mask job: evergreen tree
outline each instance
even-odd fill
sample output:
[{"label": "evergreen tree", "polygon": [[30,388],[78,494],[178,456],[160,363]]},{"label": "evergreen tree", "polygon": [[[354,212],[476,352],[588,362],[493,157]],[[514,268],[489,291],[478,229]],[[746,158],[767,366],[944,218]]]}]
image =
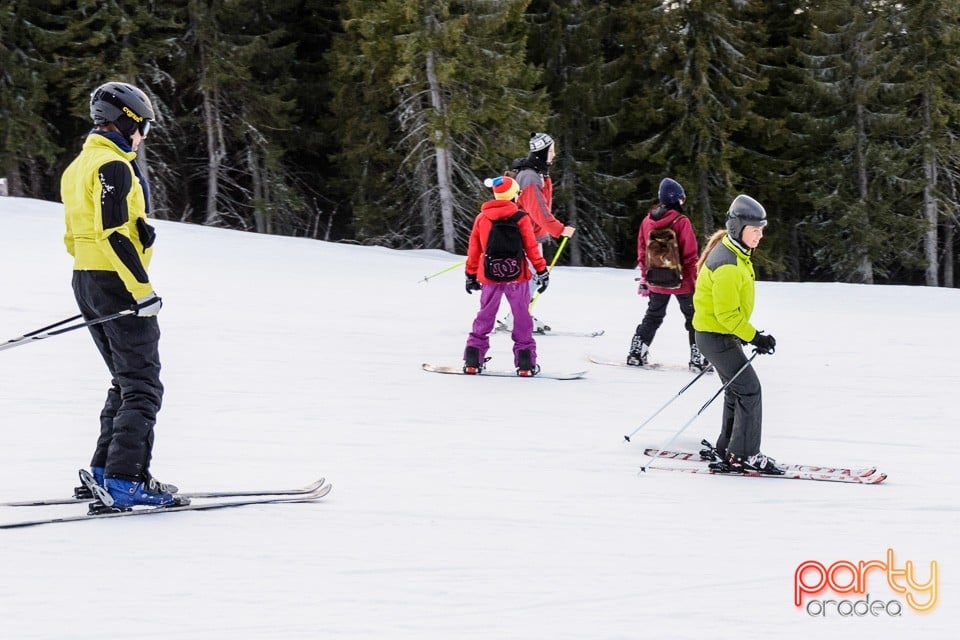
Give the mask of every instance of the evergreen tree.
[{"label": "evergreen tree", "polygon": [[628,84],[624,77],[625,61],[620,43],[614,34],[617,14],[608,3],[541,0],[532,3],[528,11],[534,27],[529,41],[528,54],[531,61],[544,68],[544,82],[553,112],[546,128],[556,141],[558,154],[551,172],[554,182],[554,216],[578,230],[571,239],[569,261],[572,265],[616,263],[616,236],[625,233],[626,196],[634,188],[629,170],[616,167],[615,139],[623,117],[624,99]]},{"label": "evergreen tree", "polygon": [[634,141],[627,154],[635,160],[646,181],[640,184],[642,191],[654,195],[660,178],[671,175],[685,186],[689,206],[699,210],[699,230],[705,237],[720,223],[729,203],[747,182],[735,169],[744,149],[735,139],[752,121],[753,97],[765,88],[766,79],[759,73],[754,42],[763,40],[762,26],[744,21],[744,8],[738,3],[723,3],[695,0],[664,2],[656,0],[637,0],[628,15],[644,45],[637,48],[635,117],[632,123]]},{"label": "evergreen tree", "polygon": [[285,26],[274,21],[273,12],[286,10],[288,2],[271,3],[270,8],[255,0],[241,0],[234,2],[189,0],[187,30],[182,41],[189,54],[178,71],[180,97],[192,117],[183,122],[188,141],[202,140],[203,145],[191,144],[193,151],[185,160],[194,165],[185,167],[192,174],[198,173],[204,177],[205,195],[199,200],[203,224],[255,230],[261,232],[288,232],[295,221],[282,219],[287,213],[300,209],[301,203],[289,185],[282,161],[283,149],[273,143],[273,131],[289,129],[295,104],[291,97],[292,83],[287,71],[291,63],[294,46],[286,41]]},{"label": "evergreen tree", "polygon": [[[897,47],[907,62],[906,73],[910,96],[907,116],[920,125],[919,135],[908,140],[906,151],[912,167],[923,170],[922,210],[917,217],[923,231],[924,281],[929,286],[953,286],[950,251],[952,244],[940,240],[940,234],[956,227],[956,179],[956,159],[960,151],[960,9],[956,2],[948,0],[925,0],[904,5],[902,13],[901,47]],[[939,278],[941,262],[944,266],[944,279]],[[941,261],[941,249],[949,257]]]},{"label": "evergreen tree", "polygon": [[905,263],[917,265],[916,255],[902,249],[915,243],[918,226],[902,213],[911,193],[917,193],[916,174],[912,177],[903,147],[917,131],[904,112],[905,86],[898,79],[903,58],[897,55],[895,37],[889,26],[898,22],[895,6],[869,0],[823,0],[810,9],[817,28],[804,46],[806,69],[806,102],[802,107],[808,139],[804,175],[813,195],[811,202],[812,212],[803,219],[800,236],[810,250],[810,272],[824,278],[870,283]]},{"label": "evergreen tree", "polygon": [[285,10],[275,10],[275,18],[285,26],[286,38],[296,48],[287,73],[292,81],[291,93],[296,105],[290,128],[273,131],[273,142],[284,150],[283,163],[290,183],[303,201],[297,233],[330,241],[352,235],[348,215],[347,197],[338,192],[335,180],[336,167],[331,154],[337,143],[336,133],[341,124],[330,115],[329,106],[332,97],[327,59],[334,33],[339,32],[338,3],[327,0],[303,0],[295,3],[287,3]]},{"label": "evergreen tree", "polygon": [[[358,240],[394,246],[441,246],[449,252],[464,246],[479,200],[488,197],[481,180],[506,166],[504,151],[519,144],[542,117],[542,96],[531,90],[537,74],[523,59],[524,38],[521,17],[528,0],[479,1],[419,0],[347,0],[342,7],[344,33],[335,39],[331,60],[336,92],[332,109],[341,123],[340,166],[347,180],[354,183],[352,203]],[[439,223],[441,239],[433,234]]]},{"label": "evergreen tree", "polygon": [[755,265],[761,275],[774,275],[781,279],[799,279],[802,273],[799,245],[798,225],[807,213],[808,191],[800,168],[807,162],[804,137],[796,117],[797,105],[803,101],[803,72],[796,67],[797,54],[795,43],[798,39],[808,39],[812,26],[806,0],[772,0],[747,4],[743,18],[749,32],[757,34],[755,52],[758,71],[764,79],[762,90],[750,96],[752,105],[747,124],[733,137],[733,141],[741,146],[743,153],[735,163],[735,173],[743,178],[738,188],[764,204],[771,222],[765,233],[762,248],[754,255]]},{"label": "evergreen tree", "polygon": [[48,176],[56,172],[57,160],[63,149],[59,128],[67,106],[62,101],[63,96],[52,92],[61,82],[64,73],[51,54],[66,44],[65,19],[57,15],[51,2],[8,0],[0,9],[0,169],[7,179],[9,195],[53,199],[58,196],[57,184]]}]

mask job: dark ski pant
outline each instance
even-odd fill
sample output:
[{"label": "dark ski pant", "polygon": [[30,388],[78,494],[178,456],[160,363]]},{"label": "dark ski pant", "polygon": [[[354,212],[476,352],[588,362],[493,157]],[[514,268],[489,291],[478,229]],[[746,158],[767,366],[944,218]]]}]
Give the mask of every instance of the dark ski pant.
[{"label": "dark ski pant", "polygon": [[[749,364],[725,390],[721,430],[715,446],[722,452],[732,452],[744,458],[760,452],[762,420],[761,385],[753,367]],[[701,352],[715,368],[722,382],[727,383],[748,361],[739,338],[733,335],[695,331],[696,342]]]},{"label": "dark ski pant", "polygon": [[[111,374],[111,387],[100,415],[100,433],[90,466],[105,467],[105,476],[134,480],[144,480],[148,477],[154,439],[154,425],[162,402],[163,388],[159,378],[160,366],[158,347],[160,332],[157,317],[141,317],[130,315],[89,327],[91,335]],[[118,275],[111,271],[74,271],[73,287],[78,306],[85,319],[89,320],[130,308],[133,301]]]},{"label": "dark ski pant", "polygon": [[685,327],[688,333],[690,346],[694,344],[695,338],[692,322],[694,311],[692,299],[692,294],[667,294],[650,292],[646,312],[642,321],[637,327],[635,334],[640,337],[645,344],[651,344],[666,315],[667,307],[671,297],[675,295],[685,320]]}]

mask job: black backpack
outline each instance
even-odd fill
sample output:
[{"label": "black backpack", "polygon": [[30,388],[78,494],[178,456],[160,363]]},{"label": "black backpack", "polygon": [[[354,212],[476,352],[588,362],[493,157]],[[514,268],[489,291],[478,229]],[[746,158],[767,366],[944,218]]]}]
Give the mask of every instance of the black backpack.
[{"label": "black backpack", "polygon": [[518,225],[519,219],[526,215],[524,211],[517,211],[514,215],[503,219],[493,221],[486,245],[484,256],[484,274],[487,279],[496,282],[512,282],[521,276],[523,263],[526,259],[522,239]]},{"label": "black backpack", "polygon": [[680,288],[682,281],[682,265],[676,232],[672,228],[674,224],[684,216],[678,216],[671,224],[665,227],[651,230],[648,237],[646,249],[645,280],[650,285],[670,289]]}]

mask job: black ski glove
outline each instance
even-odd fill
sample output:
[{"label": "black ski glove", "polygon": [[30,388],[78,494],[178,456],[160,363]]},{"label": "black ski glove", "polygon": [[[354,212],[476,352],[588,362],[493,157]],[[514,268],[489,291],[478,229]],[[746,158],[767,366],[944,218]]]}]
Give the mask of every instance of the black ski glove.
[{"label": "black ski glove", "polygon": [[536,282],[538,286],[537,291],[539,294],[543,294],[548,287],[549,283],[549,271],[545,270],[536,274]]},{"label": "black ski glove", "polygon": [[776,340],[772,335],[765,334],[758,330],[756,334],[749,344],[755,345],[757,353],[762,354],[772,354],[775,352]]},{"label": "black ski glove", "polygon": [[472,295],[473,291],[477,290],[478,291],[482,289],[482,285],[478,282],[476,274],[466,274],[465,289],[467,293]]}]

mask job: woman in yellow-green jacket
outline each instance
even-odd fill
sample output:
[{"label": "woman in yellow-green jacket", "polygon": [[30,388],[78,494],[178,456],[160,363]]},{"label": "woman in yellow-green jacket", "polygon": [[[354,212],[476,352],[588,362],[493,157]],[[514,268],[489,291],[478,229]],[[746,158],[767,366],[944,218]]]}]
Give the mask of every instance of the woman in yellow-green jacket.
[{"label": "woman in yellow-green jacket", "polygon": [[751,470],[774,474],[782,473],[772,459],[760,453],[762,414],[761,386],[755,371],[744,354],[743,345],[749,342],[760,354],[773,354],[776,343],[774,338],[757,330],[750,322],[755,300],[755,274],[750,257],[762,238],[767,221],[765,208],[750,196],[740,195],[733,200],[728,211],[725,228],[714,233],[701,255],[693,300],[695,339],[702,354],[713,365],[724,383],[729,383],[725,391],[721,433],[715,444],[723,469],[734,472]]},{"label": "woman in yellow-green jacket", "polygon": [[[73,288],[80,311],[87,321],[130,309],[135,313],[90,326],[91,335],[109,370],[112,383],[100,416],[100,433],[91,462],[91,474],[97,483],[87,490],[103,503],[103,507],[125,508],[135,505],[169,506],[180,502],[173,494],[177,488],[157,482],[150,473],[155,421],[163,399],[158,348],[160,332],[156,316],[162,305],[147,274],[156,233],[147,220],[150,199],[146,180],[135,162],[136,151],[148,133],[155,114],[149,98],[138,87],[120,82],[108,82],[91,93],[90,110],[95,127],[86,138],[81,151],[61,176],[61,196],[64,204],[66,228],[65,242],[68,252],[74,257]],[[85,498],[83,486],[77,494]]]}]

